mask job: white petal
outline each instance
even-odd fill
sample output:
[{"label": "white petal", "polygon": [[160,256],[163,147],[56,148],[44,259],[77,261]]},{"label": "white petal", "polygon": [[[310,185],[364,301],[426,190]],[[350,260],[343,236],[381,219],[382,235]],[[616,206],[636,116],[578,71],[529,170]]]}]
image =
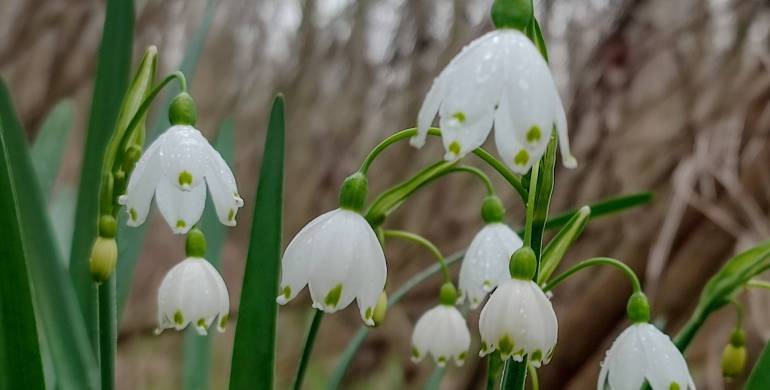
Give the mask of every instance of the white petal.
[{"label": "white petal", "polygon": [[304,287],[307,284],[310,264],[315,255],[314,248],[321,227],[326,226],[327,220],[336,214],[333,210],[316,218],[303,227],[291,241],[285,251],[282,260],[281,287],[280,294],[277,298],[278,304],[285,304],[296,296]]},{"label": "white petal", "polygon": [[356,254],[357,258],[356,263],[358,271],[350,275],[351,279],[348,283],[354,291],[362,320],[369,326],[374,326],[373,312],[385,285],[387,273],[387,268],[384,254],[377,236],[368,223],[364,218],[358,215],[353,218],[358,227],[355,228],[358,235],[359,249]]},{"label": "white petal", "polygon": [[207,149],[208,159],[205,169],[205,177],[219,221],[223,224],[229,226],[236,226],[236,215],[239,208],[243,206],[243,201],[238,192],[235,179],[232,172],[227,164],[218,152],[213,148],[209,146]]},{"label": "white petal", "polygon": [[603,361],[601,364],[601,368],[597,383],[597,390],[606,390],[607,384],[607,378],[608,370],[606,365]]},{"label": "white petal", "polygon": [[142,155],[136,165],[129,179],[127,187],[126,194],[119,197],[119,203],[126,206],[126,212],[128,213],[127,226],[139,226],[145,221],[148,214],[152,198],[161,176],[159,150],[163,137],[162,134]]},{"label": "white petal", "polygon": [[622,333],[616,340],[608,352],[605,362],[608,372],[608,376],[610,388],[614,390],[636,390],[640,389],[644,382],[645,378],[646,361],[643,350],[644,346],[640,342],[638,335],[639,329],[634,324]]},{"label": "white petal", "polygon": [[565,110],[560,100],[557,95],[558,105],[556,111],[556,121],[555,125],[556,127],[560,150],[564,166],[571,169],[575,168],[577,165],[577,159],[571,154],[568,132],[567,120]]},{"label": "white petal", "polygon": [[443,89],[441,75],[434,80],[434,81],[424,100],[419,112],[417,122],[418,122],[417,135],[416,135],[410,139],[410,144],[417,148],[421,148],[424,144],[427,136],[428,130],[435,116],[439,110],[440,105],[443,98]]},{"label": "white petal", "polygon": [[[519,174],[524,174],[531,168],[533,164],[539,160],[547,147],[547,142],[538,144],[536,149],[530,149],[521,143],[517,135],[517,127],[512,118],[514,114],[511,111],[511,103],[508,94],[504,93],[500,105],[495,114],[495,141],[498,152],[506,165],[515,172]],[[545,136],[547,139],[550,135],[550,127]]]},{"label": "white petal", "polygon": [[156,199],[158,207],[167,223],[176,234],[185,234],[198,222],[202,214],[205,204],[206,191],[204,186],[193,187],[190,191],[184,191],[162,179],[158,184],[156,192]]},{"label": "white petal", "polygon": [[500,223],[487,224],[480,232],[478,232],[470,244],[462,263],[459,279],[459,287],[463,297],[467,296],[473,309],[479,305],[489,291],[496,287],[499,281],[509,279],[508,268],[509,260],[514,251],[522,247],[522,240],[507,225]]},{"label": "white petal", "polygon": [[442,115],[440,119],[440,124],[442,132],[442,141],[447,152],[444,158],[448,161],[453,161],[461,158],[478,147],[482,145],[488,136],[491,129],[494,117],[494,112],[492,107],[482,107],[478,111],[463,110],[459,110],[450,116],[446,115]]},{"label": "white petal", "polygon": [[672,383],[677,383],[680,389],[687,389],[692,382],[688,369],[687,364],[681,353],[672,342],[669,337],[650,324],[639,324],[638,326],[645,330],[639,334],[643,334],[645,338],[642,342],[644,342],[648,364],[647,379],[653,389],[661,389],[665,390],[669,389]]},{"label": "white petal", "polygon": [[167,180],[183,190],[189,190],[201,184],[203,179],[208,158],[207,148],[211,147],[198,130],[190,126],[176,125],[167,130],[159,151],[162,171]]}]

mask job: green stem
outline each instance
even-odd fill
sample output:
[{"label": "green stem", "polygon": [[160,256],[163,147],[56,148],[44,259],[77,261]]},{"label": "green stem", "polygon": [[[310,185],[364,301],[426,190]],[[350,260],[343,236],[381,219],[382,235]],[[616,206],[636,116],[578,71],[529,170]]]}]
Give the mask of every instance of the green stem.
[{"label": "green stem", "polygon": [[598,257],[585,260],[578,263],[569,268],[568,270],[555,277],[543,286],[543,291],[549,291],[556,287],[572,275],[581,270],[594,266],[603,265],[607,265],[615,267],[623,271],[626,276],[632,284],[633,293],[641,292],[642,291],[640,283],[638,278],[632,269],[622,262],[613,258],[603,257]]},{"label": "green stem", "polygon": [[102,390],[112,390],[115,386],[115,363],[117,344],[116,301],[116,289],[115,276],[113,275],[109,280],[98,286],[99,328],[99,350]]},{"label": "green stem", "polygon": [[534,390],[539,390],[539,379],[538,375],[537,370],[535,367],[530,364],[528,364],[528,371],[530,379],[531,385],[531,389]]},{"label": "green stem", "polygon": [[495,193],[494,188],[490,179],[484,172],[477,168],[470,166],[456,166],[449,168],[445,174],[453,173],[458,172],[464,172],[469,173],[478,177],[483,183],[486,189],[487,195],[494,195]]},{"label": "green stem", "polygon": [[745,285],[746,288],[758,288],[763,289],[770,290],[770,282],[765,281],[756,279],[750,279]]},{"label": "green stem", "polygon": [[317,333],[324,314],[321,310],[314,310],[314,314],[310,326],[309,326],[301,356],[300,357],[299,363],[292,387],[295,390],[301,389],[305,374],[307,369]]},{"label": "green stem", "polygon": [[531,172],[529,192],[526,208],[526,215],[524,237],[524,245],[531,247],[532,245],[532,228],[534,220],[534,216],[535,202],[537,194],[537,184],[539,172],[539,162],[533,165]]},{"label": "green stem", "polygon": [[[481,147],[474,149],[473,153],[484,161],[499,173],[518,193],[525,202],[527,198],[527,190],[523,188],[519,179],[502,163]],[[372,149],[363,161],[359,171],[366,175],[371,165],[378,155],[390,146],[398,142],[412,137],[417,134],[417,129],[409,128],[398,132],[387,137]],[[430,128],[427,133],[432,136],[441,137],[440,129],[436,128]]]},{"label": "green stem", "polygon": [[410,232],[398,230],[385,230],[384,233],[385,237],[389,237],[407,240],[422,246],[432,253],[432,254],[436,259],[441,268],[444,280],[447,283],[451,283],[451,279],[445,259],[438,248],[431,242],[427,239],[419,235]]}]

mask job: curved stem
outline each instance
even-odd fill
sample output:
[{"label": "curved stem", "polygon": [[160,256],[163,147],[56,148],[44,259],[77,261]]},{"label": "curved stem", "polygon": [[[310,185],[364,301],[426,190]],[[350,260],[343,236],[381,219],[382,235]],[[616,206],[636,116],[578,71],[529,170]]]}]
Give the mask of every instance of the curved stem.
[{"label": "curved stem", "polygon": [[768,290],[770,290],[770,282],[765,281],[756,279],[750,279],[745,285],[746,288],[758,288]]},{"label": "curved stem", "polygon": [[743,305],[736,299],[734,298],[729,301],[732,303],[736,310],[736,329],[740,329],[742,326],[744,313],[744,309]]},{"label": "curved stem", "polygon": [[431,242],[427,239],[419,235],[410,232],[398,230],[385,230],[384,233],[385,237],[397,238],[413,242],[422,246],[433,254],[440,266],[445,282],[451,283],[451,279],[445,259],[438,248]]},{"label": "curved stem", "polygon": [[543,291],[549,291],[556,287],[572,275],[581,270],[594,266],[603,265],[607,265],[615,267],[623,271],[626,276],[632,284],[633,292],[636,293],[642,291],[640,283],[638,278],[632,269],[622,262],[613,258],[603,257],[598,257],[582,261],[569,268],[568,270],[557,276],[543,286]]},{"label": "curved stem", "polygon": [[447,170],[445,174],[449,173],[460,172],[466,172],[476,176],[483,182],[486,189],[487,195],[493,195],[495,194],[493,186],[491,181],[485,173],[479,169],[471,166],[455,166]]},{"label": "curved stem", "polygon": [[[522,200],[526,201],[528,194],[517,177],[502,163],[481,147],[472,150],[474,154],[485,162],[499,173],[517,192],[521,196]],[[384,139],[370,151],[363,161],[359,171],[366,175],[372,163],[379,155],[379,154],[392,145],[398,142],[412,137],[417,134],[417,128],[410,128],[398,132],[389,136]],[[439,128],[429,128],[428,135],[439,137],[442,135]]]},{"label": "curved stem", "polygon": [[324,314],[322,310],[314,310],[314,314],[307,333],[299,363],[292,386],[292,389],[297,390],[301,390],[303,382],[314,344],[319,327]]}]

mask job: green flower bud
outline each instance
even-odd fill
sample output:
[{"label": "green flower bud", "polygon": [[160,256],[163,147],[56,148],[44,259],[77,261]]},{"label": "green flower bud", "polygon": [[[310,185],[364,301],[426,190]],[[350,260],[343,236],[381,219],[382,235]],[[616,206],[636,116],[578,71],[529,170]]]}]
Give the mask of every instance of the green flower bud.
[{"label": "green flower bud", "polygon": [[99,220],[98,228],[99,232],[99,236],[105,238],[114,238],[116,234],[117,228],[117,222],[115,218],[111,215],[102,215]]},{"label": "green flower bud", "polygon": [[491,9],[491,16],[494,26],[499,29],[507,28],[511,28],[524,31],[532,18],[533,10],[531,0],[495,0]]},{"label": "green flower bud", "polygon": [[205,255],[207,245],[204,233],[198,228],[193,228],[188,234],[186,240],[186,244],[185,248],[187,257],[192,257],[203,258]]},{"label": "green flower bud", "polygon": [[194,126],[197,121],[197,115],[196,106],[191,96],[185,92],[180,92],[172,101],[169,110],[169,120],[172,125],[187,125]]},{"label": "green flower bud", "polygon": [[386,316],[388,305],[388,298],[387,293],[383,291],[379,298],[374,310],[373,316],[372,318],[376,326],[380,326],[379,325],[384,322]]},{"label": "green flower bud", "polygon": [[348,209],[354,211],[359,212],[363,209],[366,199],[368,182],[366,176],[360,172],[356,172],[346,178],[341,187],[339,198],[339,204],[341,208]]},{"label": "green flower bud", "polygon": [[747,357],[747,352],[744,345],[736,346],[729,342],[725,347],[723,351],[721,365],[722,369],[722,373],[725,378],[732,379],[738,377],[745,369]]},{"label": "green flower bud", "polygon": [[487,223],[493,223],[502,222],[505,214],[505,209],[502,202],[500,198],[495,195],[488,195],[484,200],[482,206],[481,213],[483,220]]},{"label": "green flower bud", "polygon": [[442,305],[454,306],[457,301],[457,291],[455,287],[451,282],[448,282],[443,284],[440,290],[440,295],[439,300]]},{"label": "green flower bud", "polygon": [[649,321],[650,315],[650,309],[647,297],[643,292],[639,292],[632,294],[627,303],[627,315],[630,321],[637,323],[645,323]]},{"label": "green flower bud", "polygon": [[136,162],[140,159],[142,152],[142,148],[137,145],[129,145],[126,150],[123,157],[122,167],[125,172],[131,172],[135,166]]},{"label": "green flower bud", "polygon": [[117,244],[114,238],[97,237],[92,247],[91,255],[89,260],[90,270],[93,279],[98,283],[102,283],[108,280],[114,271],[117,261],[117,255],[118,253]]},{"label": "green flower bud", "polygon": [[512,254],[509,266],[510,274],[512,278],[524,280],[531,280],[535,274],[537,266],[536,257],[534,251],[529,247],[524,246]]}]

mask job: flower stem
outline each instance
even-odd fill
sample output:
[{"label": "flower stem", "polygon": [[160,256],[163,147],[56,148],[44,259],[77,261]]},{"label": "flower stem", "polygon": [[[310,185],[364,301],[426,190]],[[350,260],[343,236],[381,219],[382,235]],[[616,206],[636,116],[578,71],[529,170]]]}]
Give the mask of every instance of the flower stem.
[{"label": "flower stem", "polygon": [[427,239],[419,235],[410,232],[398,230],[385,230],[384,233],[385,237],[389,237],[407,240],[422,246],[432,253],[440,265],[444,280],[447,283],[451,283],[451,279],[445,259],[438,248],[431,242]]},{"label": "flower stem", "polygon": [[116,287],[115,276],[113,275],[106,281],[98,286],[99,343],[100,366],[102,390],[111,390],[115,388],[115,363],[117,344],[116,301]]},{"label": "flower stem", "polygon": [[314,344],[319,327],[324,314],[322,310],[314,310],[314,314],[308,330],[296,374],[291,388],[295,390],[300,390],[303,382]]},{"label": "flower stem", "polygon": [[543,286],[543,291],[549,291],[556,287],[578,271],[594,266],[603,265],[607,265],[615,267],[623,271],[626,276],[632,284],[633,293],[642,292],[641,286],[638,278],[632,269],[622,262],[613,258],[603,257],[598,257],[585,260],[578,263],[569,268],[568,270],[555,277]]},{"label": "flower stem", "polygon": [[768,290],[770,290],[770,282],[765,281],[756,279],[750,279],[745,285],[746,288],[758,288]]},{"label": "flower stem", "polygon": [[[525,202],[527,198],[527,191],[522,185],[518,177],[514,174],[502,163],[481,147],[474,149],[473,153],[498,172],[517,192]],[[398,132],[387,137],[372,149],[363,161],[359,171],[366,175],[372,163],[385,149],[398,142],[415,136],[417,133],[417,128],[410,128]],[[439,128],[431,128],[427,131],[429,135],[437,137],[442,136]]]},{"label": "flower stem", "polygon": [[538,375],[537,370],[533,365],[529,364],[528,365],[528,371],[530,379],[531,387],[532,390],[539,390],[539,379]]},{"label": "flower stem", "polygon": [[532,246],[532,229],[534,218],[535,203],[537,192],[537,186],[539,171],[539,162],[533,165],[531,172],[530,181],[529,194],[526,206],[526,215],[524,237],[524,245],[530,247]]},{"label": "flower stem", "polygon": [[494,188],[490,179],[484,172],[477,168],[470,166],[455,166],[448,169],[446,173],[462,172],[466,172],[476,176],[482,181],[486,189],[487,195],[494,195],[495,193]]}]

